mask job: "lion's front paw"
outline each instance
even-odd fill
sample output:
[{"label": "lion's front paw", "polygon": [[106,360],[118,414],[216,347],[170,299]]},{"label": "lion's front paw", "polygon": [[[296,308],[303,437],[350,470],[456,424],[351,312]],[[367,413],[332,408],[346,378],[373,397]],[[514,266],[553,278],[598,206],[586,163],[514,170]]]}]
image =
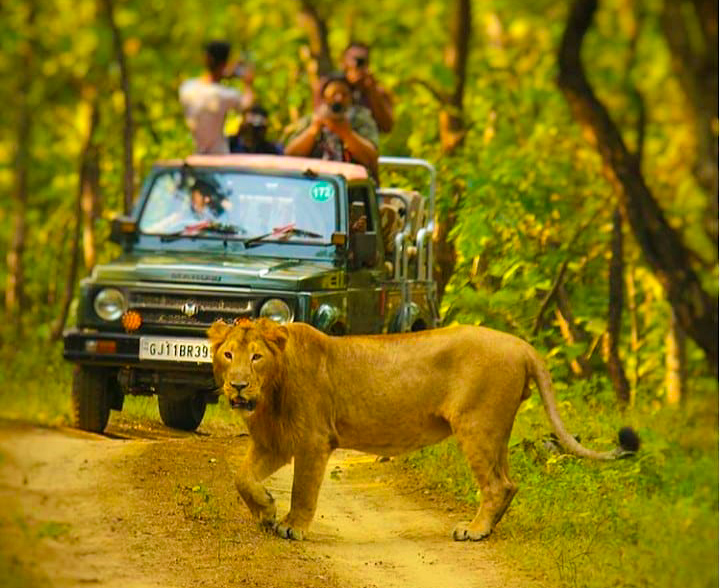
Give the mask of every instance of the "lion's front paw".
[{"label": "lion's front paw", "polygon": [[274,499],[270,493],[266,491],[266,500],[264,505],[258,505],[254,510],[254,514],[256,519],[261,526],[265,528],[272,529],[274,528],[276,521],[276,505]]},{"label": "lion's front paw", "polygon": [[289,539],[293,540],[302,541],[304,538],[304,530],[292,526],[285,521],[281,522],[276,524],[274,528],[277,535],[285,539]]},{"label": "lion's front paw", "polygon": [[459,523],[453,531],[453,539],[456,541],[467,541],[465,540],[478,541],[484,539],[490,536],[492,530],[485,530],[475,531],[471,529],[469,523]]},{"label": "lion's front paw", "polygon": [[257,518],[257,522],[263,529],[268,530],[274,530],[276,523],[275,513],[272,513],[272,515],[264,515]]}]

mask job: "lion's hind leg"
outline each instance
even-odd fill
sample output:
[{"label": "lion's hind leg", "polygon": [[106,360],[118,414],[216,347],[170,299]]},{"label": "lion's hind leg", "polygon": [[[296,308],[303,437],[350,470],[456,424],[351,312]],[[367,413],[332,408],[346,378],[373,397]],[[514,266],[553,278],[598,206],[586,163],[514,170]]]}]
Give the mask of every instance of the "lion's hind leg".
[{"label": "lion's hind leg", "polygon": [[517,490],[517,486],[510,480],[509,473],[507,438],[493,439],[490,435],[482,437],[482,441],[478,443],[477,439],[482,433],[475,431],[470,439],[465,437],[459,432],[455,433],[469,462],[482,493],[482,502],[474,519],[469,523],[462,523],[456,526],[453,532],[454,539],[459,541],[468,540],[480,540],[489,536],[495,526],[500,520],[509,506]]},{"label": "lion's hind leg", "polygon": [[235,478],[235,484],[238,492],[248,507],[254,517],[262,526],[272,528],[275,523],[276,509],[274,498],[261,482],[288,462],[259,448],[252,442],[243,463]]}]

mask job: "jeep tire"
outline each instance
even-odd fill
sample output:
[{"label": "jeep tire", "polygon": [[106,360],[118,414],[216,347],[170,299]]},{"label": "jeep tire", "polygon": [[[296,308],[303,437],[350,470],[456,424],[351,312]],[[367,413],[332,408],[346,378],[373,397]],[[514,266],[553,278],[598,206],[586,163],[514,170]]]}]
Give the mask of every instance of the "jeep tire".
[{"label": "jeep tire", "polygon": [[109,385],[110,381],[110,373],[106,368],[91,367],[79,365],[74,369],[72,393],[72,412],[73,426],[82,430],[99,433],[103,432],[108,422],[111,406],[111,402]]},{"label": "jeep tire", "polygon": [[158,395],[158,404],[160,416],[162,421],[166,426],[186,431],[194,431],[201,423],[205,413],[206,407],[206,401],[202,394],[192,393],[179,398],[173,395],[161,394]]}]

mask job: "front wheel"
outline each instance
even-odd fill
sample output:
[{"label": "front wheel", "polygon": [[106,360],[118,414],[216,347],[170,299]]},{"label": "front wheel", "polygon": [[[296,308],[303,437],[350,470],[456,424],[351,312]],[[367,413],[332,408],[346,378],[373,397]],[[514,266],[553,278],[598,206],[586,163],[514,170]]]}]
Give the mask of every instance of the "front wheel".
[{"label": "front wheel", "polygon": [[187,431],[194,431],[201,423],[205,413],[206,407],[206,403],[205,398],[200,394],[192,393],[184,397],[178,398],[170,395],[160,394],[158,397],[158,406],[162,422],[169,427]]},{"label": "front wheel", "polygon": [[72,410],[73,426],[82,430],[99,433],[103,432],[108,422],[111,407],[110,386],[110,375],[107,369],[83,366],[76,366],[73,377],[72,400]]}]

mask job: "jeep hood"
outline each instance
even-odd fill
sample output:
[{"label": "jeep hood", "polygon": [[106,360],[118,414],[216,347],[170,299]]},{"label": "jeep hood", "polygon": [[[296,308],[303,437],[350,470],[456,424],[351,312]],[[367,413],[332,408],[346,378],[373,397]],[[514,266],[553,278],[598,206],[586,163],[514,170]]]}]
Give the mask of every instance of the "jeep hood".
[{"label": "jeep hood", "polygon": [[182,255],[150,254],[125,256],[111,263],[96,266],[93,272],[92,282],[168,282],[172,283],[205,284],[209,286],[236,286],[248,288],[281,290],[336,289],[344,285],[343,272],[330,261],[316,261],[281,258],[272,258],[251,256],[198,254],[183,252]]}]

